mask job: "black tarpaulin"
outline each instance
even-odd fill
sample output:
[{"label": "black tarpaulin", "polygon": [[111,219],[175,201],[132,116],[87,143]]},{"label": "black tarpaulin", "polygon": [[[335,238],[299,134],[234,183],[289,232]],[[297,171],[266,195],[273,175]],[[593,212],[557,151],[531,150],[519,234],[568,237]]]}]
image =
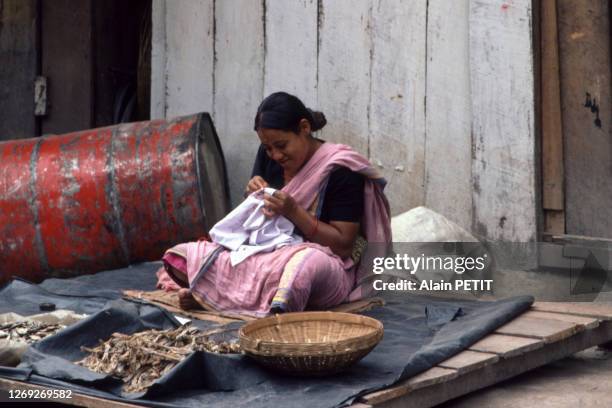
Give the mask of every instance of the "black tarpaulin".
[{"label": "black tarpaulin", "polygon": [[[234,408],[279,406],[292,407],[331,407],[350,403],[358,396],[382,388],[426,370],[469,346],[527,309],[534,300],[530,297],[519,297],[492,302],[446,300],[407,294],[386,296],[386,306],[364,313],[383,322],[385,331],[383,340],[369,355],[345,372],[334,376],[317,378],[287,377],[262,369],[246,356],[231,356],[208,353],[195,353],[177,366],[145,394],[131,395],[121,394],[119,381],[76,366],[72,362],[84,357],[80,345],[93,345],[116,331],[131,333],[150,328],[169,328],[178,324],[173,317],[157,307],[121,300],[118,289],[134,289],[151,290],[155,282],[154,272],[158,264],[144,264],[126,273],[126,269],[67,280],[49,280],[40,285],[32,285],[22,281],[13,281],[0,292],[0,310],[12,309],[11,302],[18,298],[20,302],[59,301],[78,311],[91,310],[98,305],[98,311],[87,319],[38,343],[29,349],[19,368],[0,368],[0,376],[61,388],[69,388],[83,393],[116,400],[129,400],[151,406],[170,406],[193,407],[207,404]],[[21,311],[35,306],[20,304]],[[105,280],[114,282],[105,286]]]}]

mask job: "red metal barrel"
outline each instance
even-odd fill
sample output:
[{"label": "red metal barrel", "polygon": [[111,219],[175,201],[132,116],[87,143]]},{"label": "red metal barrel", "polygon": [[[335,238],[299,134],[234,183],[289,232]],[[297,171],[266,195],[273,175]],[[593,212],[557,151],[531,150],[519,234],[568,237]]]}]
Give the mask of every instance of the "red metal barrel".
[{"label": "red metal barrel", "polygon": [[15,275],[35,282],[49,277],[70,276],[123,267],[135,262],[159,259],[166,249],[177,243],[196,239],[204,235],[229,209],[229,195],[223,154],[210,116],[205,113],[166,121],[162,120],[125,124],[55,136],[0,142],[0,284]]}]

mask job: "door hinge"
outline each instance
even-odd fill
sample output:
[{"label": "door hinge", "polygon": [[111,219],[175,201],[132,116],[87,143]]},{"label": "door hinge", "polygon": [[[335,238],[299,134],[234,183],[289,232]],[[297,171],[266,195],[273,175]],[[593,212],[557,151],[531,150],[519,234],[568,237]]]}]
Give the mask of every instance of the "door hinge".
[{"label": "door hinge", "polygon": [[34,83],[34,116],[45,116],[47,113],[47,77],[41,76],[36,76]]}]

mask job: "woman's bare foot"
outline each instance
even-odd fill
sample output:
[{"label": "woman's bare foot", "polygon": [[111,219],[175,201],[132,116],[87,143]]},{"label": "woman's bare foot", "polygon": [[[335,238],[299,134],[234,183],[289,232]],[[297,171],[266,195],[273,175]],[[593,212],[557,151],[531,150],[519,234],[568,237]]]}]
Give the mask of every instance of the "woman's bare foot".
[{"label": "woman's bare foot", "polygon": [[194,298],[189,289],[182,288],[178,292],[178,296],[179,304],[180,308],[184,310],[195,309],[200,309],[201,307]]}]

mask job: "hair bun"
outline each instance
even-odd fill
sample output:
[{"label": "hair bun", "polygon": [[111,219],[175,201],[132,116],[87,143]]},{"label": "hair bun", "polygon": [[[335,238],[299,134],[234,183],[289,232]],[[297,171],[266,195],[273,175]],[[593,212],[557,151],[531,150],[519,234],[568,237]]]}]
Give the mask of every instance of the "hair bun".
[{"label": "hair bun", "polygon": [[318,111],[314,111],[308,108],[308,110],[312,117],[312,121],[311,126],[312,131],[317,131],[321,129],[327,124],[327,120],[325,116],[322,112]]}]

